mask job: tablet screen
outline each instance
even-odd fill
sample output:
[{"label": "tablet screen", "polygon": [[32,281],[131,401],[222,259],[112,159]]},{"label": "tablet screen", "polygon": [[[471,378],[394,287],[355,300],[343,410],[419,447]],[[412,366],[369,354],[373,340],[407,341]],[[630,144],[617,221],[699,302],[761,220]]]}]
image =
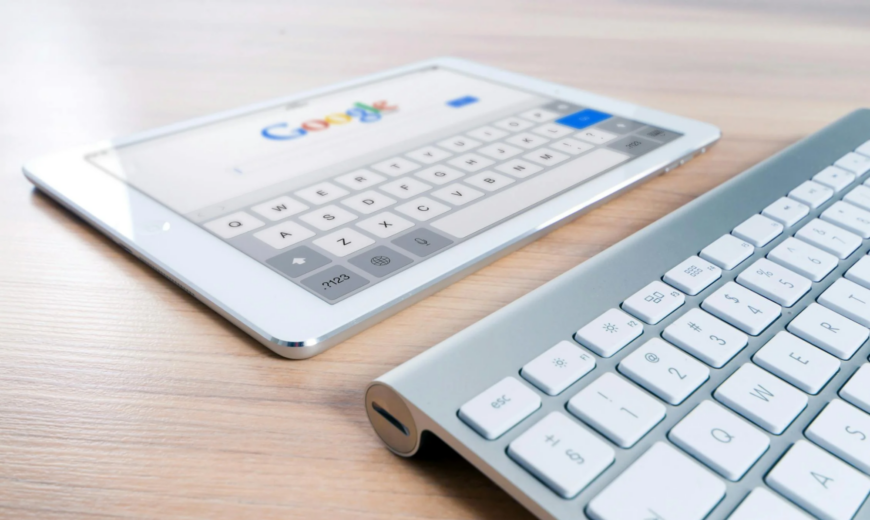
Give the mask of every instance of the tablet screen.
[{"label": "tablet screen", "polygon": [[329,303],[336,303],[606,171],[630,161],[680,136],[678,133],[442,67],[429,67],[285,105],[274,106],[152,138],[120,145],[86,158],[93,164],[118,177]]}]

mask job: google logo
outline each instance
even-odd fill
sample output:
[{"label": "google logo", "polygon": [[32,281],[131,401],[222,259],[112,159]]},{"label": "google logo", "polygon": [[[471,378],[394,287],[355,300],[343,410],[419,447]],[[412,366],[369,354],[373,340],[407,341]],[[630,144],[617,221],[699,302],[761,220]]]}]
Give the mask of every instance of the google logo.
[{"label": "google logo", "polygon": [[368,105],[358,102],[351,108],[343,112],[332,113],[320,119],[313,119],[305,121],[297,128],[290,128],[289,124],[285,122],[267,126],[261,130],[261,135],[267,139],[278,140],[290,140],[300,138],[311,132],[325,131],[333,125],[342,125],[350,123],[356,118],[363,123],[370,123],[378,121],[382,118],[382,113],[397,110],[397,105],[390,106],[387,101],[381,100]]}]

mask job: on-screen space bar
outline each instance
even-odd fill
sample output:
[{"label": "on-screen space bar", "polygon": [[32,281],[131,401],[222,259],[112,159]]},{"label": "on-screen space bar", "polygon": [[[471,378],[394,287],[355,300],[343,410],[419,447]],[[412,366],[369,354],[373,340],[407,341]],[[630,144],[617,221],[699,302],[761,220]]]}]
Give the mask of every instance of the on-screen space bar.
[{"label": "on-screen space bar", "polygon": [[432,227],[459,238],[463,238],[517,213],[628,159],[626,155],[607,149],[601,148],[556,168],[503,191],[468,207],[462,209],[432,223]]}]

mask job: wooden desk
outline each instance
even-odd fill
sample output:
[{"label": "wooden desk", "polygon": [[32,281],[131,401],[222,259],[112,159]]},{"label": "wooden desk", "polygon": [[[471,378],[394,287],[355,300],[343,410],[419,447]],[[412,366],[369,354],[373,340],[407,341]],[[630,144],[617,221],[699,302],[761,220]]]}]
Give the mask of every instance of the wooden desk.
[{"label": "wooden desk", "polygon": [[[459,457],[408,461],[389,454],[370,429],[362,405],[364,387],[372,379],[508,303],[766,157],[859,106],[870,106],[870,10],[863,0],[735,2],[731,7],[689,2],[516,2],[361,3],[345,2],[58,2],[0,2],[0,401],[0,518],[387,518],[525,518],[530,515]],[[59,148],[128,133],[341,80],[436,55],[457,55],[714,123],[723,129],[724,139],[708,155],[639,188],[314,359],[299,363],[281,360],[33,189],[19,173],[24,160]]]}]

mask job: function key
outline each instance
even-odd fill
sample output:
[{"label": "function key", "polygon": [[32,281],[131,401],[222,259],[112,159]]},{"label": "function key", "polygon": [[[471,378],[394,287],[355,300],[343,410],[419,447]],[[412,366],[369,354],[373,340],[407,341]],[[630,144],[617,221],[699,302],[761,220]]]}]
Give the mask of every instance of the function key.
[{"label": "function key", "polygon": [[490,126],[485,126],[466,133],[476,139],[486,142],[491,142],[508,135],[508,132],[494,128]]},{"label": "function key", "polygon": [[609,148],[631,155],[636,156],[642,155],[662,145],[658,142],[642,138],[634,135],[630,135],[614,141],[608,144]]},{"label": "function key", "polygon": [[386,180],[386,178],[378,174],[362,169],[335,178],[335,181],[345,186],[355,190],[362,190]]},{"label": "function key", "polygon": [[380,278],[392,273],[412,263],[411,259],[385,246],[378,246],[350,259],[350,263],[371,274]]},{"label": "function key", "polygon": [[732,230],[732,234],[737,237],[744,240],[757,247],[762,247],[781,234],[784,229],[782,224],[765,216],[759,214],[755,214]]},{"label": "function key", "polygon": [[834,165],[850,172],[858,176],[862,175],[870,170],[870,157],[858,153],[850,152],[845,155],[836,161]]},{"label": "function key", "polygon": [[461,153],[476,148],[481,145],[481,142],[462,136],[457,136],[444,140],[438,143],[438,145],[454,152]]},{"label": "function key", "polygon": [[856,176],[852,173],[836,167],[834,166],[830,166],[813,176],[813,180],[832,189],[836,192],[840,192],[855,180]]},{"label": "function key", "polygon": [[384,212],[375,217],[364,220],[356,224],[357,226],[371,234],[381,238],[387,238],[414,226],[413,223],[394,214],[389,212]]},{"label": "function key", "polygon": [[392,241],[392,243],[413,254],[419,257],[425,257],[453,243],[452,241],[428,229],[422,228],[410,232]]},{"label": "function key", "polygon": [[277,221],[308,209],[308,206],[297,201],[287,196],[283,196],[272,200],[253,206],[251,210],[272,221]]},{"label": "function key", "polygon": [[654,281],[624,301],[621,308],[649,324],[656,324],[672,313],[685,303],[685,295],[660,281]]},{"label": "function key", "polygon": [[849,191],[844,197],[843,200],[861,208],[866,210],[870,210],[870,187],[864,185],[860,185]]},{"label": "function key", "polygon": [[539,108],[539,109],[530,110],[520,114],[519,113],[520,117],[539,123],[551,121],[560,115],[556,113],[549,110]]},{"label": "function key", "polygon": [[828,200],[833,196],[834,190],[828,187],[813,181],[806,181],[789,192],[788,197],[792,199],[805,204],[811,208],[815,209]]},{"label": "function key", "polygon": [[363,287],[369,283],[367,279],[343,266],[338,265],[321,271],[301,281],[301,284],[308,288],[326,300],[336,300],[354,291]]},{"label": "function key", "polygon": [[333,184],[324,182],[296,192],[297,196],[313,204],[319,204],[326,203],[346,195],[350,192]]},{"label": "function key", "polygon": [[806,407],[808,402],[807,395],[764,370],[750,363],[746,363],[715,390],[714,397],[720,402],[769,432],[778,435],[782,433]]},{"label": "function key", "polygon": [[522,377],[550,396],[559,394],[594,368],[596,364],[593,356],[575,344],[567,341],[562,341],[525,365],[521,371]]},{"label": "function key", "polygon": [[721,268],[727,270],[731,270],[748,258],[754,253],[754,247],[749,243],[734,236],[730,235],[724,235],[706,247],[699,254],[700,257],[711,262]]},{"label": "function key", "polygon": [[624,135],[630,133],[643,127],[643,124],[620,117],[612,117],[598,124],[597,128],[619,135]]},{"label": "function key", "polygon": [[292,278],[302,276],[314,270],[329,264],[332,260],[306,246],[300,246],[268,259],[266,263],[281,272]]},{"label": "function key", "polygon": [[697,295],[706,288],[721,277],[722,269],[696,256],[692,256],[667,272],[662,279],[667,283],[689,295]]},{"label": "function key", "polygon": [[762,214],[780,223],[786,227],[791,227],[809,214],[809,206],[785,197],[782,197],[762,210]]},{"label": "function key", "polygon": [[400,157],[396,157],[371,166],[374,169],[380,172],[394,177],[419,169],[420,165],[411,161]]},{"label": "function key", "polygon": [[512,377],[506,377],[463,405],[458,412],[459,418],[487,440],[496,439],[541,407],[541,398],[533,391]]},{"label": "function key", "polygon": [[575,333],[575,340],[602,357],[610,357],[623,348],[643,333],[643,325],[640,321],[617,309],[610,309]]},{"label": "function key", "polygon": [[263,222],[244,212],[237,212],[214,220],[204,224],[205,228],[222,238],[227,239],[234,237],[263,226]]},{"label": "function key", "polygon": [[513,117],[509,117],[511,118],[504,119],[494,123],[493,125],[501,129],[510,131],[514,132],[523,130],[534,126],[534,123],[519,118]]},{"label": "function key", "polygon": [[434,146],[428,146],[405,154],[409,157],[425,164],[431,164],[450,157],[452,154]]}]

